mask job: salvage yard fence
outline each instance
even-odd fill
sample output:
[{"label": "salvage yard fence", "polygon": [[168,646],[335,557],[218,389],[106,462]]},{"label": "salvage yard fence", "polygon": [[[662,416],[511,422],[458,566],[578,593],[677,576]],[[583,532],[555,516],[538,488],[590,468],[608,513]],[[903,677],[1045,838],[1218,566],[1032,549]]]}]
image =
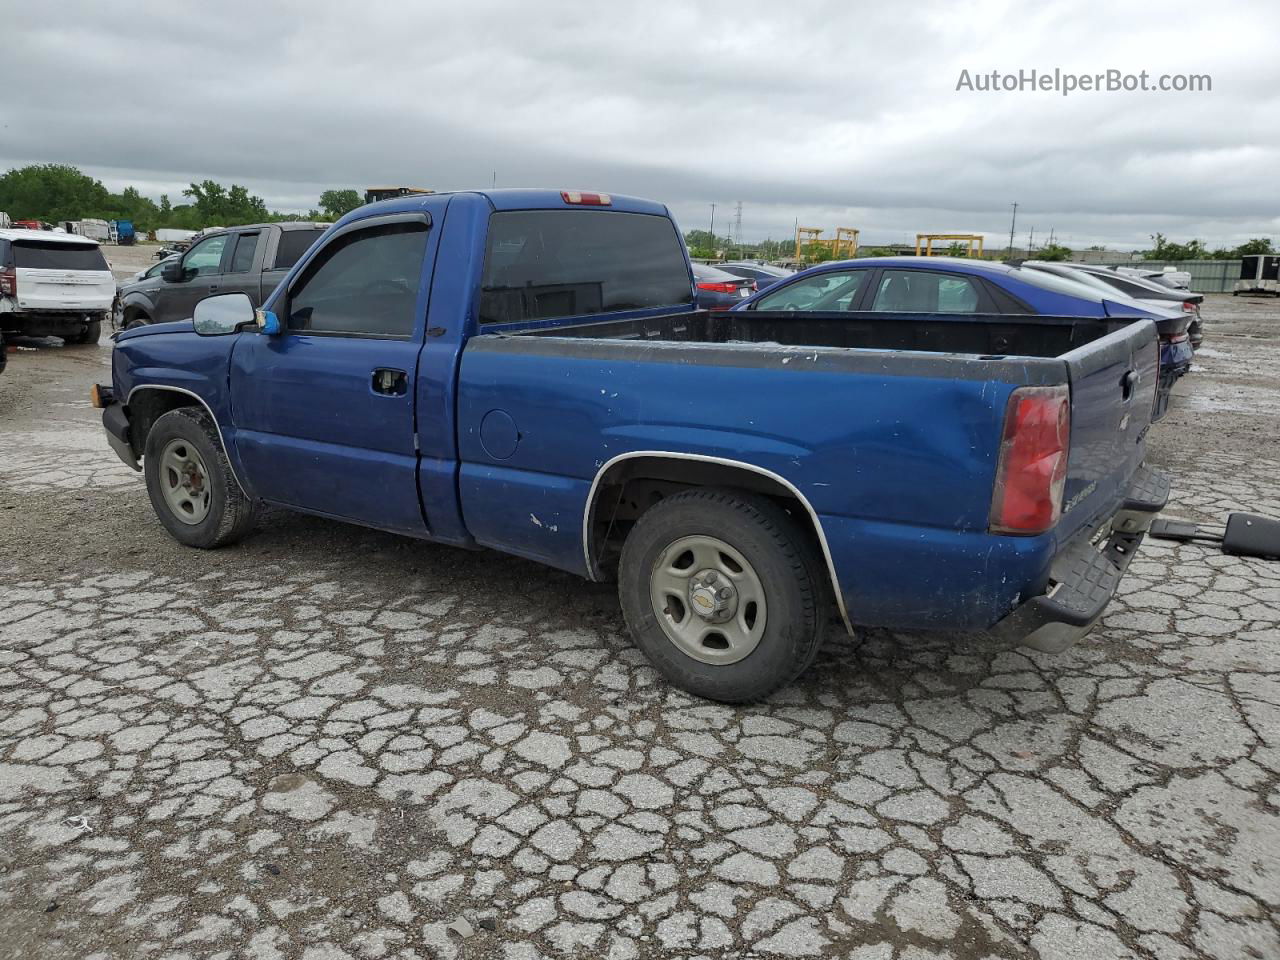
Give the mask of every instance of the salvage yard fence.
[{"label": "salvage yard fence", "polygon": [[1105,261],[1099,264],[1105,266],[1120,266],[1159,271],[1168,266],[1191,275],[1190,285],[1192,290],[1199,293],[1228,293],[1233,291],[1235,283],[1240,278],[1241,262],[1238,258],[1230,260],[1190,260],[1176,261],[1154,260],[1125,260]]}]

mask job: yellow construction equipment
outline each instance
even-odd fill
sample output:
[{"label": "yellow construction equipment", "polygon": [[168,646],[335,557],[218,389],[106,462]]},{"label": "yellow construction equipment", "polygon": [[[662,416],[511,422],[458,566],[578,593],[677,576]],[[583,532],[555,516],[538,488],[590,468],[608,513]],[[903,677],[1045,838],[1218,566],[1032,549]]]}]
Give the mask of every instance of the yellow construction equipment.
[{"label": "yellow construction equipment", "polygon": [[801,260],[803,247],[813,242],[820,242],[823,228],[805,227],[796,226],[795,260]]},{"label": "yellow construction equipment", "polygon": [[970,258],[983,258],[983,249],[984,239],[983,235],[965,234],[917,234],[915,256],[931,256],[948,255],[946,251],[935,253],[933,247],[934,241],[947,241],[949,246],[953,243],[967,243],[967,252],[963,255]]},{"label": "yellow construction equipment", "polygon": [[847,239],[848,250],[845,258],[850,259],[856,257],[858,248],[858,239],[860,231],[856,228],[838,227],[835,230],[835,238],[833,244],[834,259],[841,259],[842,243]]}]

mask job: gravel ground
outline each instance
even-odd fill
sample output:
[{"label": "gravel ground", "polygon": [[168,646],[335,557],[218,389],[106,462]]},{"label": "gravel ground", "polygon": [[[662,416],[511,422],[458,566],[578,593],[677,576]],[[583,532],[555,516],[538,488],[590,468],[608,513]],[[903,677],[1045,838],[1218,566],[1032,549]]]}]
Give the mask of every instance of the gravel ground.
[{"label": "gravel ground", "polygon": [[[111,455],[84,395],[90,382],[108,379],[109,344],[74,348],[53,341],[19,342],[0,381],[0,955],[15,957],[489,958],[614,957],[1062,958],[1277,958],[1280,947],[1280,564],[1225,557],[1206,547],[1145,544],[1102,626],[1066,655],[995,651],[976,637],[877,633],[831,638],[811,673],[761,707],[708,705],[665,687],[626,640],[612,590],[498,554],[463,552],[306,517],[273,512],[242,546],[210,553],[180,549],[156,523],[140,479]],[[1212,297],[1196,373],[1178,385],[1171,415],[1151,432],[1151,457],[1175,478],[1174,515],[1211,520],[1240,507],[1280,516],[1280,302]]]}]

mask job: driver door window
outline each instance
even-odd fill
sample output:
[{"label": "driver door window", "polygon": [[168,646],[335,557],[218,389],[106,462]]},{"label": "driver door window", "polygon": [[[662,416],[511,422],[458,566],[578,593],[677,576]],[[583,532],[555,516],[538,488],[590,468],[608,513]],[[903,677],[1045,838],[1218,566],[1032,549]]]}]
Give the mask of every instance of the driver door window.
[{"label": "driver door window", "polygon": [[219,274],[222,257],[230,235],[223,233],[206,239],[197,244],[186,256],[183,261],[184,272],[189,276]]},{"label": "driver door window", "polygon": [[417,298],[423,267],[427,235],[425,224],[405,223],[372,228],[338,237],[317,254],[290,295],[287,327],[296,332],[408,339],[414,332]]},{"label": "driver door window", "polygon": [[862,269],[847,271],[838,271],[818,274],[787,284],[780,289],[761,298],[755,305],[756,310],[786,310],[847,311],[853,308],[867,271]]}]

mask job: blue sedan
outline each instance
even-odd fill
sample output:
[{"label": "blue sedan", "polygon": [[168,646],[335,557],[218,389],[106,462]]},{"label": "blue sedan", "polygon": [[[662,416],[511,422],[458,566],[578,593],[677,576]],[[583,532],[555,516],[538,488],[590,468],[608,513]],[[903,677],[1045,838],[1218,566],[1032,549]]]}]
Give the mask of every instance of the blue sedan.
[{"label": "blue sedan", "polygon": [[1117,290],[1112,297],[1104,291],[1049,272],[988,261],[953,258],[885,257],[826,263],[802,271],[739,303],[734,310],[784,310],[969,314],[1151,317],[1160,335],[1162,378],[1176,379],[1189,371],[1193,352],[1186,332],[1192,317],[1177,304],[1171,310],[1129,298]]}]

